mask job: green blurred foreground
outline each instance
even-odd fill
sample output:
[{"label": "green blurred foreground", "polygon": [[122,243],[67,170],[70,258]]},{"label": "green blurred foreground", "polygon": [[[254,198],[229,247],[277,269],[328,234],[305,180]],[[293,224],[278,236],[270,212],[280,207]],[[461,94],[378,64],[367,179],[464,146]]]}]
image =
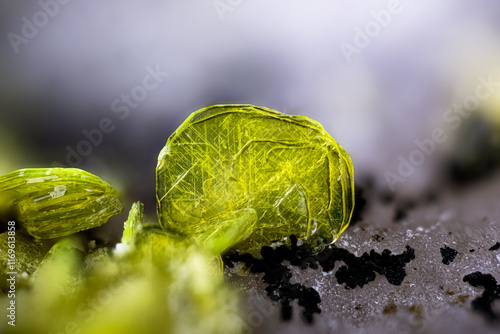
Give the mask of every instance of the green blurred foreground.
[{"label": "green blurred foreground", "polygon": [[[239,315],[238,293],[223,284],[220,258],[211,251],[185,239],[181,240],[166,234],[156,225],[145,225],[142,221],[142,205],[136,202],[130,212],[125,228],[122,241],[112,253],[106,248],[91,249],[87,253],[77,238],[67,237],[56,243],[45,256],[44,243],[18,233],[16,237],[16,259],[18,267],[26,271],[16,273],[20,279],[16,286],[15,298],[16,314],[15,327],[8,325],[9,318],[3,316],[0,325],[0,332],[5,333],[193,333],[237,333],[247,330]],[[1,237],[0,246],[2,256],[0,265],[5,268],[6,231]],[[0,305],[5,315],[11,299],[7,293],[0,296]],[[7,281],[3,276],[2,283]]]}]

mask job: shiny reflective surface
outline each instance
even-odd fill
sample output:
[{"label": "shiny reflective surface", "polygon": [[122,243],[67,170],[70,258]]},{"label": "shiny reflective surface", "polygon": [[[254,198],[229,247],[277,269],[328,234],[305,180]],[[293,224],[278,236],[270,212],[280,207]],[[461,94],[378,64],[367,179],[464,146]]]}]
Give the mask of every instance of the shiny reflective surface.
[{"label": "shiny reflective surface", "polygon": [[241,236],[236,248],[242,251],[257,251],[262,246],[286,240],[293,233],[317,251],[326,242],[335,241],[340,233],[347,227],[352,213],[354,191],[353,166],[348,155],[323,128],[319,123],[304,116],[291,116],[270,109],[248,105],[218,105],[199,110],[191,115],[168,140],[158,159],[157,176],[157,192],[159,220],[163,227],[176,232],[195,236],[206,233],[206,229],[215,229],[214,234],[223,226],[235,226]]},{"label": "shiny reflective surface", "polygon": [[118,214],[123,207],[118,199],[118,193],[108,184],[95,175],[76,168],[31,168],[16,171],[0,176],[0,199],[17,211],[16,217],[23,225],[31,236],[44,239],[60,237],[103,225],[112,216]]}]

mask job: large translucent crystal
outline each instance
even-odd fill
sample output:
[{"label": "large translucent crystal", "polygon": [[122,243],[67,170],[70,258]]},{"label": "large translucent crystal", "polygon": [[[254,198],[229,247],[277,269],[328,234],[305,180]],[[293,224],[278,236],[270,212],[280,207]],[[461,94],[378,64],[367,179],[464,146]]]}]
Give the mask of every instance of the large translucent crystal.
[{"label": "large translucent crystal", "polygon": [[159,220],[163,227],[176,233],[194,236],[205,235],[211,229],[213,234],[232,225],[239,234],[237,250],[255,252],[262,246],[285,240],[287,236],[294,234],[317,251],[326,242],[333,242],[348,225],[354,205],[353,165],[347,153],[323,128],[318,122],[303,116],[291,116],[270,109],[248,105],[218,105],[196,111],[172,134],[160,154],[157,169],[157,195]]}]

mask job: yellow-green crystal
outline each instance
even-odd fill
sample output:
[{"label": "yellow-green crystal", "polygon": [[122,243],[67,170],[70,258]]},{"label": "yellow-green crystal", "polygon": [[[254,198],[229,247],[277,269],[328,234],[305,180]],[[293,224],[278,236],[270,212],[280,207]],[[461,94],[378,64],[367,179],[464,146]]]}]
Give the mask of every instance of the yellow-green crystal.
[{"label": "yellow-green crystal", "polygon": [[117,192],[108,184],[95,175],[76,168],[34,168],[19,170],[0,176],[0,198],[16,211],[16,217],[22,224],[29,234],[37,238],[46,239],[64,236],[102,225],[112,216],[118,214],[122,208]]},{"label": "yellow-green crystal", "polygon": [[141,202],[134,202],[131,209],[129,212],[128,218],[124,225],[124,231],[122,236],[121,243],[126,244],[134,244],[137,234],[142,230],[142,226],[144,218],[143,214],[144,206]]},{"label": "yellow-green crystal", "polygon": [[[19,289],[16,293],[16,311],[19,319],[29,319],[29,321],[16,321],[16,327],[9,326],[6,321],[0,323],[0,333],[76,333],[87,334],[124,333],[191,333],[195,334],[242,333],[251,332],[244,322],[240,308],[238,291],[224,283],[220,260],[212,253],[194,243],[191,239],[171,234],[163,230],[154,222],[143,222],[143,204],[136,202],[130,211],[121,241],[131,248],[125,252],[111,252],[106,248],[95,248],[86,254],[82,252],[83,239],[76,236],[66,237],[58,241],[43,259],[38,261],[30,289]],[[11,301],[6,294],[0,294],[0,307],[6,309]],[[29,237],[28,245],[42,242]]]},{"label": "yellow-green crystal", "polygon": [[348,225],[354,205],[354,190],[353,165],[347,153],[324,129],[318,122],[303,116],[291,116],[270,109],[248,105],[218,105],[196,111],[172,134],[160,154],[157,169],[157,193],[159,221],[163,227],[173,232],[203,238],[205,231],[229,224],[240,225],[241,236],[236,249],[255,253],[262,246],[285,240],[293,234],[305,242],[314,251],[320,250],[326,239],[332,243]]}]

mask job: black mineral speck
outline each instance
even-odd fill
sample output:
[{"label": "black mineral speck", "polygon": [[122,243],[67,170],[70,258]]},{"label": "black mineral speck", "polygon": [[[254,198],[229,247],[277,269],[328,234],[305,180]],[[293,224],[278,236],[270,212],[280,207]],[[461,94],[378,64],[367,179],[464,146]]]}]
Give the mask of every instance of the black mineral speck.
[{"label": "black mineral speck", "polygon": [[280,264],[285,260],[290,262],[293,265],[305,270],[309,267],[314,269],[319,268],[313,256],[308,256],[304,246],[297,246],[297,239],[294,235],[290,236],[291,247],[281,246],[274,249],[267,246],[262,247],[261,251],[262,259],[257,259],[248,253],[244,254],[239,254],[235,252],[226,255],[223,260],[226,266],[233,267],[232,262],[243,262],[248,269],[253,273],[264,273],[263,280],[268,285],[265,289],[269,298],[281,304],[281,313],[283,321],[292,319],[292,309],[290,302],[294,300],[298,300],[298,304],[303,308],[302,315],[304,319],[307,323],[312,323],[314,313],[321,313],[318,305],[321,301],[319,294],[315,289],[297,283],[293,284],[290,282],[291,274],[291,267]]},{"label": "black mineral speck", "polygon": [[497,242],[495,245],[490,248],[489,247],[489,251],[495,251],[499,249],[500,249],[500,242]]},{"label": "black mineral speck", "polygon": [[414,249],[408,246],[402,254],[394,255],[387,249],[380,254],[373,250],[358,257],[346,250],[332,245],[327,246],[322,252],[314,256],[309,253],[304,245],[298,246],[296,237],[292,235],[289,239],[291,243],[289,247],[283,245],[273,249],[267,246],[262,247],[261,251],[262,259],[257,259],[248,253],[244,254],[233,252],[225,255],[223,259],[226,266],[230,268],[234,267],[233,262],[243,262],[252,273],[264,273],[263,280],[267,285],[265,289],[269,298],[281,304],[281,314],[283,320],[290,320],[293,314],[290,302],[298,299],[298,304],[303,308],[302,315],[306,323],[313,323],[313,314],[321,312],[319,305],[321,301],[319,293],[313,288],[296,283],[291,283],[291,266],[286,266],[281,263],[286,260],[293,266],[303,269],[317,269],[319,264],[325,272],[333,271],[336,261],[340,261],[344,264],[337,271],[335,275],[339,284],[345,284],[346,288],[362,287],[375,279],[377,273],[385,276],[389,283],[400,286],[406,276],[405,265],[415,258]]},{"label": "black mineral speck", "polygon": [[384,204],[387,205],[393,202],[394,200],[394,195],[391,191],[387,190],[384,190],[380,192],[379,197],[380,201]]},{"label": "black mineral speck", "polygon": [[493,304],[496,300],[500,300],[500,286],[495,278],[490,274],[484,274],[480,272],[475,272],[464,276],[463,281],[466,282],[475,287],[481,287],[485,289],[482,295],[476,298],[472,301],[472,305],[473,309],[479,312],[484,314],[488,319],[492,320],[496,320],[500,319],[500,314],[495,313],[493,309]]},{"label": "black mineral speck", "polygon": [[406,200],[401,202],[396,206],[394,215],[393,220],[397,222],[402,220],[407,217],[408,213],[411,209],[415,208],[416,204],[413,200]]},{"label": "black mineral speck", "polygon": [[344,249],[331,245],[326,247],[324,251],[317,255],[316,258],[322,267],[324,272],[328,272],[334,269],[336,260],[345,263],[337,271],[335,275],[339,284],[345,283],[348,288],[362,287],[375,279],[377,273],[385,276],[389,283],[396,285],[400,285],[406,276],[405,265],[415,258],[414,249],[406,245],[406,251],[399,255],[392,255],[391,251],[386,249],[381,254],[377,253],[373,250],[358,257]]},{"label": "black mineral speck", "polygon": [[443,247],[445,248],[440,248],[440,250],[442,257],[442,261],[445,265],[449,265],[455,258],[459,253],[459,252],[447,246]]},{"label": "black mineral speck", "polygon": [[393,220],[395,221],[399,221],[407,217],[407,212],[400,207],[397,207],[395,211],[395,212]]},{"label": "black mineral speck", "polygon": [[363,212],[366,208],[366,204],[367,204],[364,194],[364,189],[360,186],[356,184],[355,191],[355,202],[356,204],[353,211],[352,216],[350,223],[350,226],[352,226],[358,222],[363,220],[363,215],[362,217]]},{"label": "black mineral speck", "polygon": [[429,203],[434,203],[437,201],[438,197],[438,193],[436,190],[432,189],[431,189],[424,195],[425,201],[426,203],[431,204]]}]

